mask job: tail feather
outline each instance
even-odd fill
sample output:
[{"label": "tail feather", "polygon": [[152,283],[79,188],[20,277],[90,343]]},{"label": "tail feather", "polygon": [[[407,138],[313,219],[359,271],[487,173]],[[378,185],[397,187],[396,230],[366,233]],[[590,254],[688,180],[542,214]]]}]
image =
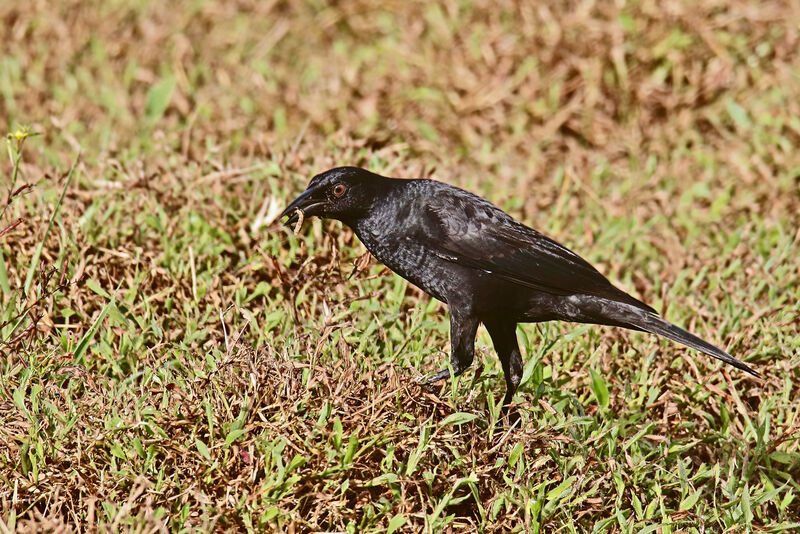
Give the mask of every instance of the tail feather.
[{"label": "tail feather", "polygon": [[615,306],[605,306],[603,311],[610,312],[611,317],[618,325],[642,330],[659,335],[692,348],[744,371],[756,377],[761,377],[758,373],[743,362],[735,358],[728,353],[695,335],[653,314],[623,303],[615,303]]}]

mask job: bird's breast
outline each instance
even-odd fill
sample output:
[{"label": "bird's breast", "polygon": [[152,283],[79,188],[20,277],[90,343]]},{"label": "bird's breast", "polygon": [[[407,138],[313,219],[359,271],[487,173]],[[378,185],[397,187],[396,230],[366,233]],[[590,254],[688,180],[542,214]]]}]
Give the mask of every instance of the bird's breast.
[{"label": "bird's breast", "polygon": [[459,283],[453,279],[453,271],[443,266],[443,261],[409,236],[402,235],[395,232],[381,232],[379,227],[371,227],[367,229],[355,229],[357,236],[376,259],[388,267],[394,272],[434,297],[447,303],[447,293]]}]

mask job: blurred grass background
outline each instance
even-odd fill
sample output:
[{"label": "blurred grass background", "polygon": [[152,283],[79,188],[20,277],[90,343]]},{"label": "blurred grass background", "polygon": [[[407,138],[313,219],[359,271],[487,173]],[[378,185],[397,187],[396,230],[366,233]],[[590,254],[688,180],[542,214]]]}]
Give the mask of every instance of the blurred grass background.
[{"label": "blurred grass background", "polygon": [[[41,136],[10,139],[3,163],[0,255],[0,518],[2,531],[99,531],[600,532],[790,531],[800,527],[798,426],[800,314],[800,10],[796,2],[583,1],[554,4],[471,0],[428,2],[142,1],[33,1],[0,5],[0,124],[13,134],[24,124]],[[486,332],[479,331],[479,364],[435,397],[413,384],[413,378],[441,367],[449,348],[446,309],[374,263],[350,277],[363,246],[339,223],[313,221],[295,238],[274,219],[314,173],[342,164],[361,165],[388,176],[430,176],[473,190],[580,253],[616,282],[678,323],[745,359],[766,377],[757,381],[666,341],[614,329],[565,324],[525,325],[518,330],[526,357],[525,380],[516,398],[522,426],[508,433],[494,421],[504,381]]]}]

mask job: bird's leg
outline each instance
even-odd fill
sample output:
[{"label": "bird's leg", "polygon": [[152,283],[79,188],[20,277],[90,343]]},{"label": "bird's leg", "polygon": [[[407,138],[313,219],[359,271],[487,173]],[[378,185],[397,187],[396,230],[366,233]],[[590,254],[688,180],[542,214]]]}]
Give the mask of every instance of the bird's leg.
[{"label": "bird's leg", "polygon": [[[455,312],[451,309],[450,325],[451,351],[451,365],[454,376],[460,376],[472,363],[474,356],[474,349],[475,337],[479,323],[477,318],[467,314]],[[449,367],[439,371],[426,379],[424,383],[429,385],[443,379],[449,378],[451,374]]]},{"label": "bird's leg", "polygon": [[506,414],[521,380],[523,371],[523,363],[516,336],[516,323],[512,321],[504,322],[499,321],[485,323],[493,343],[504,372],[507,388],[501,412],[502,416]]}]

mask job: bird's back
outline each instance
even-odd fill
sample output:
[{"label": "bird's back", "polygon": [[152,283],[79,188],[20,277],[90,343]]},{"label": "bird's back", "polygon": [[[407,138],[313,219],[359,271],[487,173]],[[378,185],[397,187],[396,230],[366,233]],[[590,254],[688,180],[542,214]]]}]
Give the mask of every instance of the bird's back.
[{"label": "bird's back", "polygon": [[600,273],[581,257],[549,238],[517,221],[485,199],[456,187],[434,180],[389,180],[383,200],[368,217],[357,225],[356,232],[373,255],[393,270],[441,300],[448,301],[452,293],[461,296],[467,284],[502,293],[510,287],[512,291],[508,298],[519,301],[513,307],[523,308],[532,295],[544,294],[559,297],[585,294],[627,303],[650,312],[654,310],[614,286]]}]

